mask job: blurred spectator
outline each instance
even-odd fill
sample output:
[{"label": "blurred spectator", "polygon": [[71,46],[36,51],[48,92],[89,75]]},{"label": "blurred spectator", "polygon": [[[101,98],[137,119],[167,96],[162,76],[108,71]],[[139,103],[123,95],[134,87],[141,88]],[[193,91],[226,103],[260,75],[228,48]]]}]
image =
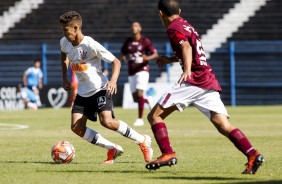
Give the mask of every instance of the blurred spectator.
[{"label": "blurred spectator", "polygon": [[43,87],[42,81],[43,77],[43,73],[40,67],[41,67],[41,62],[39,59],[35,59],[37,60],[34,60],[34,66],[30,67],[24,72],[23,77],[23,81],[24,87],[26,87],[33,91],[36,94],[38,105],[41,106],[41,102],[39,94],[39,89],[42,89]]},{"label": "blurred spectator", "polygon": [[25,109],[30,109],[37,110],[38,108],[38,107],[42,104],[38,102],[38,98],[36,94],[30,89],[26,87],[22,87],[22,85],[18,85],[17,89],[17,93],[19,93],[19,95],[18,95],[23,101]]},{"label": "blurred spectator", "polygon": [[108,62],[104,62],[103,60],[102,65],[102,71],[106,77],[109,77],[109,69]]}]

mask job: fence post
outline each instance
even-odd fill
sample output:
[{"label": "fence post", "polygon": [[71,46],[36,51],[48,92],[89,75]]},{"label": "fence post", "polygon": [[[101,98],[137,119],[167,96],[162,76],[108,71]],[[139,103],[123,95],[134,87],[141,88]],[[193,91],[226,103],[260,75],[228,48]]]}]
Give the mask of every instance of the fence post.
[{"label": "fence post", "polygon": [[[109,63],[104,61],[103,62],[103,68],[104,70],[108,70],[109,68],[108,64],[109,66]],[[103,44],[106,49],[108,50],[109,46],[108,42],[104,42],[104,44]]]},{"label": "fence post", "polygon": [[231,98],[231,106],[236,106],[236,73],[235,68],[236,70],[235,65],[235,43],[236,42],[232,41],[230,43],[230,82]]},{"label": "fence post", "polygon": [[[167,83],[170,83],[170,64],[166,64],[166,69],[167,79]],[[166,56],[169,57],[170,57],[171,50],[170,45],[170,43],[168,42],[166,42]]]},{"label": "fence post", "polygon": [[46,43],[43,43],[42,46],[42,61],[43,77],[43,84],[46,85],[47,85],[48,82],[47,75],[48,77],[47,72],[47,47]]}]

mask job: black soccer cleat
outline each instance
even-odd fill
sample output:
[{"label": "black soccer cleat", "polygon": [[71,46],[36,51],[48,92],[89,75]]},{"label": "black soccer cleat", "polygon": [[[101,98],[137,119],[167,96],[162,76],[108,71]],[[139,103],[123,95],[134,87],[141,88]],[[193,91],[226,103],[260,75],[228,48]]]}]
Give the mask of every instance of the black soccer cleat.
[{"label": "black soccer cleat", "polygon": [[168,166],[172,167],[170,166],[175,165],[177,164],[177,160],[175,152],[171,153],[161,154],[163,155],[158,158],[158,159],[147,164],[145,165],[146,169],[151,170],[155,170],[161,168],[159,167]]},{"label": "black soccer cleat", "polygon": [[241,173],[244,174],[256,174],[256,173],[260,166],[262,166],[263,162],[265,162],[265,160],[263,156],[264,155],[261,155],[257,150],[254,155],[253,155],[248,159],[248,163],[246,165],[246,169]]}]

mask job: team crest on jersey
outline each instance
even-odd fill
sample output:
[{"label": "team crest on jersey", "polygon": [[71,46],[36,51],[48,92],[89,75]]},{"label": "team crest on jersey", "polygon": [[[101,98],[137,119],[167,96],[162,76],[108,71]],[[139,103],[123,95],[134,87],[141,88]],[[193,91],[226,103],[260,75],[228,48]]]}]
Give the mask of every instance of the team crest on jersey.
[{"label": "team crest on jersey", "polygon": [[106,97],[104,96],[100,96],[97,100],[98,108],[101,109],[105,104],[106,106]]},{"label": "team crest on jersey", "polygon": [[142,45],[139,45],[138,48],[138,50],[142,50]]},{"label": "team crest on jersey", "polygon": [[81,60],[85,60],[87,57],[87,51],[81,50],[83,49],[79,48],[79,55]]}]

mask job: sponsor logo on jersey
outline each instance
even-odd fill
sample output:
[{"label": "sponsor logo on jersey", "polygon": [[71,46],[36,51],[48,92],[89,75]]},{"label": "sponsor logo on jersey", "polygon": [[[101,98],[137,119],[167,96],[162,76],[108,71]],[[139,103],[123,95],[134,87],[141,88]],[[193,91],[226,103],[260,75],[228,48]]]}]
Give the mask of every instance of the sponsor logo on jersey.
[{"label": "sponsor logo on jersey", "polygon": [[142,45],[139,45],[138,48],[139,51],[142,51],[143,48]]},{"label": "sponsor logo on jersey", "polygon": [[83,63],[75,63],[71,64],[72,69],[75,71],[82,71],[83,72],[87,70],[88,69],[88,65],[87,67],[86,62],[81,62]]},{"label": "sponsor logo on jersey", "polygon": [[139,42],[132,42],[132,45],[139,45]]}]

